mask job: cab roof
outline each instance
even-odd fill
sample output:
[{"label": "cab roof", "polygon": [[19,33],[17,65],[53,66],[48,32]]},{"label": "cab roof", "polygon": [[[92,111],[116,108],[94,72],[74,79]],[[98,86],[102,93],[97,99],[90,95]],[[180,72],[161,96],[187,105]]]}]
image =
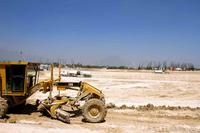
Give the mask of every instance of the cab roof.
[{"label": "cab roof", "polygon": [[21,61],[3,61],[5,62],[0,62],[0,65],[40,65],[40,63],[33,62]]}]

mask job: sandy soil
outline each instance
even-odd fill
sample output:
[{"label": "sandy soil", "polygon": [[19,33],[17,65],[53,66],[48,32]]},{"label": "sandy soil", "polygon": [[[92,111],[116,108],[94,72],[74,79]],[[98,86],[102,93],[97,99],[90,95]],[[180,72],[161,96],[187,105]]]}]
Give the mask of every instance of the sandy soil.
[{"label": "sandy soil", "polygon": [[[27,100],[28,105],[24,107],[10,111],[7,120],[2,120],[0,127],[0,133],[7,132],[41,132],[63,132],[104,133],[116,132],[116,133],[149,132],[173,132],[177,133],[200,132],[200,109],[195,107],[200,107],[200,72],[175,72],[167,74],[156,74],[149,72],[107,70],[101,69],[103,70],[90,70],[92,74],[93,78],[63,78],[64,81],[86,81],[102,90],[106,97],[106,102],[115,104],[117,106],[125,105],[130,106],[134,105],[137,108],[129,109],[125,108],[123,109],[113,108],[108,110],[106,121],[102,123],[94,124],[86,123],[82,122],[82,117],[71,118],[71,124],[69,125],[61,122],[57,120],[53,120],[47,117],[43,116],[38,112],[36,112],[36,108],[34,105],[30,105],[37,99],[44,99],[49,95],[38,92],[36,93]],[[140,108],[141,105],[146,105],[150,103],[161,108]],[[49,77],[50,73],[42,71],[40,79],[42,80]],[[162,105],[169,106],[175,106],[178,108],[172,108],[168,107],[162,108]],[[67,95],[75,95],[75,92],[68,91]],[[54,95],[56,95],[58,91],[54,91]],[[58,76],[56,72],[54,76]],[[66,92],[62,93],[66,95]],[[182,108],[188,106],[188,108]]]},{"label": "sandy soil", "polygon": [[86,79],[86,81],[102,89],[105,94],[107,98],[107,102],[111,102],[120,105],[124,104],[129,105],[144,105],[150,103],[157,105],[183,106],[198,107],[200,106],[200,88],[199,90],[200,84],[200,72],[181,72],[166,74],[155,74],[151,72],[129,72],[125,71],[121,72],[119,71],[110,71],[104,72],[93,72],[94,78],[92,79]]}]

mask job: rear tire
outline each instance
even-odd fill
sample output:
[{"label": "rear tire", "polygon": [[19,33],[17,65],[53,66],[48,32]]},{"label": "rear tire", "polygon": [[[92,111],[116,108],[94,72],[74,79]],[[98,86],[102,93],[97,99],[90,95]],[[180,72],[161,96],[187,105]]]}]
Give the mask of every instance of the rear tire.
[{"label": "rear tire", "polygon": [[6,115],[8,108],[7,100],[3,99],[5,98],[0,97],[0,118],[4,118]]},{"label": "rear tire", "polygon": [[94,123],[98,123],[104,121],[105,117],[106,117],[107,111],[105,105],[105,104],[102,100],[94,98],[89,100],[88,100],[83,107],[82,112],[82,114],[86,122]]}]

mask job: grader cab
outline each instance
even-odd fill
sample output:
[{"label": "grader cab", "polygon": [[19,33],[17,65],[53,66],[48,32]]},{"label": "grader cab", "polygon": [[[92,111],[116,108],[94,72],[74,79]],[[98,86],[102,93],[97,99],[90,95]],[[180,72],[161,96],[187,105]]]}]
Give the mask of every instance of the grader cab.
[{"label": "grader cab", "polygon": [[[38,111],[43,112],[41,113],[47,112],[52,118],[60,120],[67,123],[70,123],[70,117],[72,114],[76,114],[76,112],[82,113],[84,119],[88,122],[96,123],[103,121],[106,116],[107,112],[105,106],[105,99],[103,93],[99,90],[89,84],[85,82],[61,82],[60,67],[59,68],[59,78],[54,80],[53,73],[53,65],[51,68],[51,75],[50,79],[43,81],[38,82],[39,76],[39,65],[41,64],[36,63],[24,62],[18,61],[20,62],[0,62],[0,118],[5,117],[8,109],[24,103],[26,102],[26,99],[38,90],[45,93],[49,92],[49,97],[42,101],[37,102],[39,106],[38,107]],[[67,90],[68,89],[76,90],[78,92],[76,97],[61,96],[59,92],[57,96],[52,96],[52,92],[55,87],[57,88],[58,92]],[[80,101],[84,101],[84,105],[80,105]]]},{"label": "grader cab", "polygon": [[14,107],[21,104],[25,103],[26,99],[30,96],[30,88],[36,84],[37,84],[38,80],[37,82],[39,64],[38,63],[20,62],[0,62],[0,117],[6,116],[5,115],[8,108],[9,107]]}]

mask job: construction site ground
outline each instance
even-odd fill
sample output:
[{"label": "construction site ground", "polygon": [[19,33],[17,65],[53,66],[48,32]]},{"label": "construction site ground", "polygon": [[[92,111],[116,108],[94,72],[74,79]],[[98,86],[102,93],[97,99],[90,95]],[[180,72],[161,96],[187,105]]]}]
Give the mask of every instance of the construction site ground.
[{"label": "construction site ground", "polygon": [[[185,133],[192,132],[196,133],[200,132],[200,72],[170,72],[166,74],[156,74],[151,71],[141,71],[119,70],[95,69],[86,69],[92,73],[92,78],[74,77],[63,77],[62,81],[86,81],[104,92],[106,99],[106,103],[109,107],[106,119],[104,122],[95,124],[87,123],[83,122],[81,116],[71,117],[71,124],[66,124],[60,121],[41,115],[36,109],[35,101],[39,99],[41,100],[47,98],[48,94],[42,94],[41,92],[37,92],[27,100],[27,105],[15,108],[10,110],[6,119],[0,121],[0,133],[9,132],[7,133],[20,132],[25,133],[29,132],[34,133],[42,133],[46,132],[51,133],[63,132],[84,133],[120,133],[147,132],[149,133],[154,132],[169,133],[167,132],[180,133]],[[48,79],[50,76],[50,71],[40,72],[40,80]],[[75,95],[75,92],[71,91],[61,92],[61,95]],[[58,93],[54,87],[54,96]],[[58,76],[58,73],[54,73],[55,77]]]}]

